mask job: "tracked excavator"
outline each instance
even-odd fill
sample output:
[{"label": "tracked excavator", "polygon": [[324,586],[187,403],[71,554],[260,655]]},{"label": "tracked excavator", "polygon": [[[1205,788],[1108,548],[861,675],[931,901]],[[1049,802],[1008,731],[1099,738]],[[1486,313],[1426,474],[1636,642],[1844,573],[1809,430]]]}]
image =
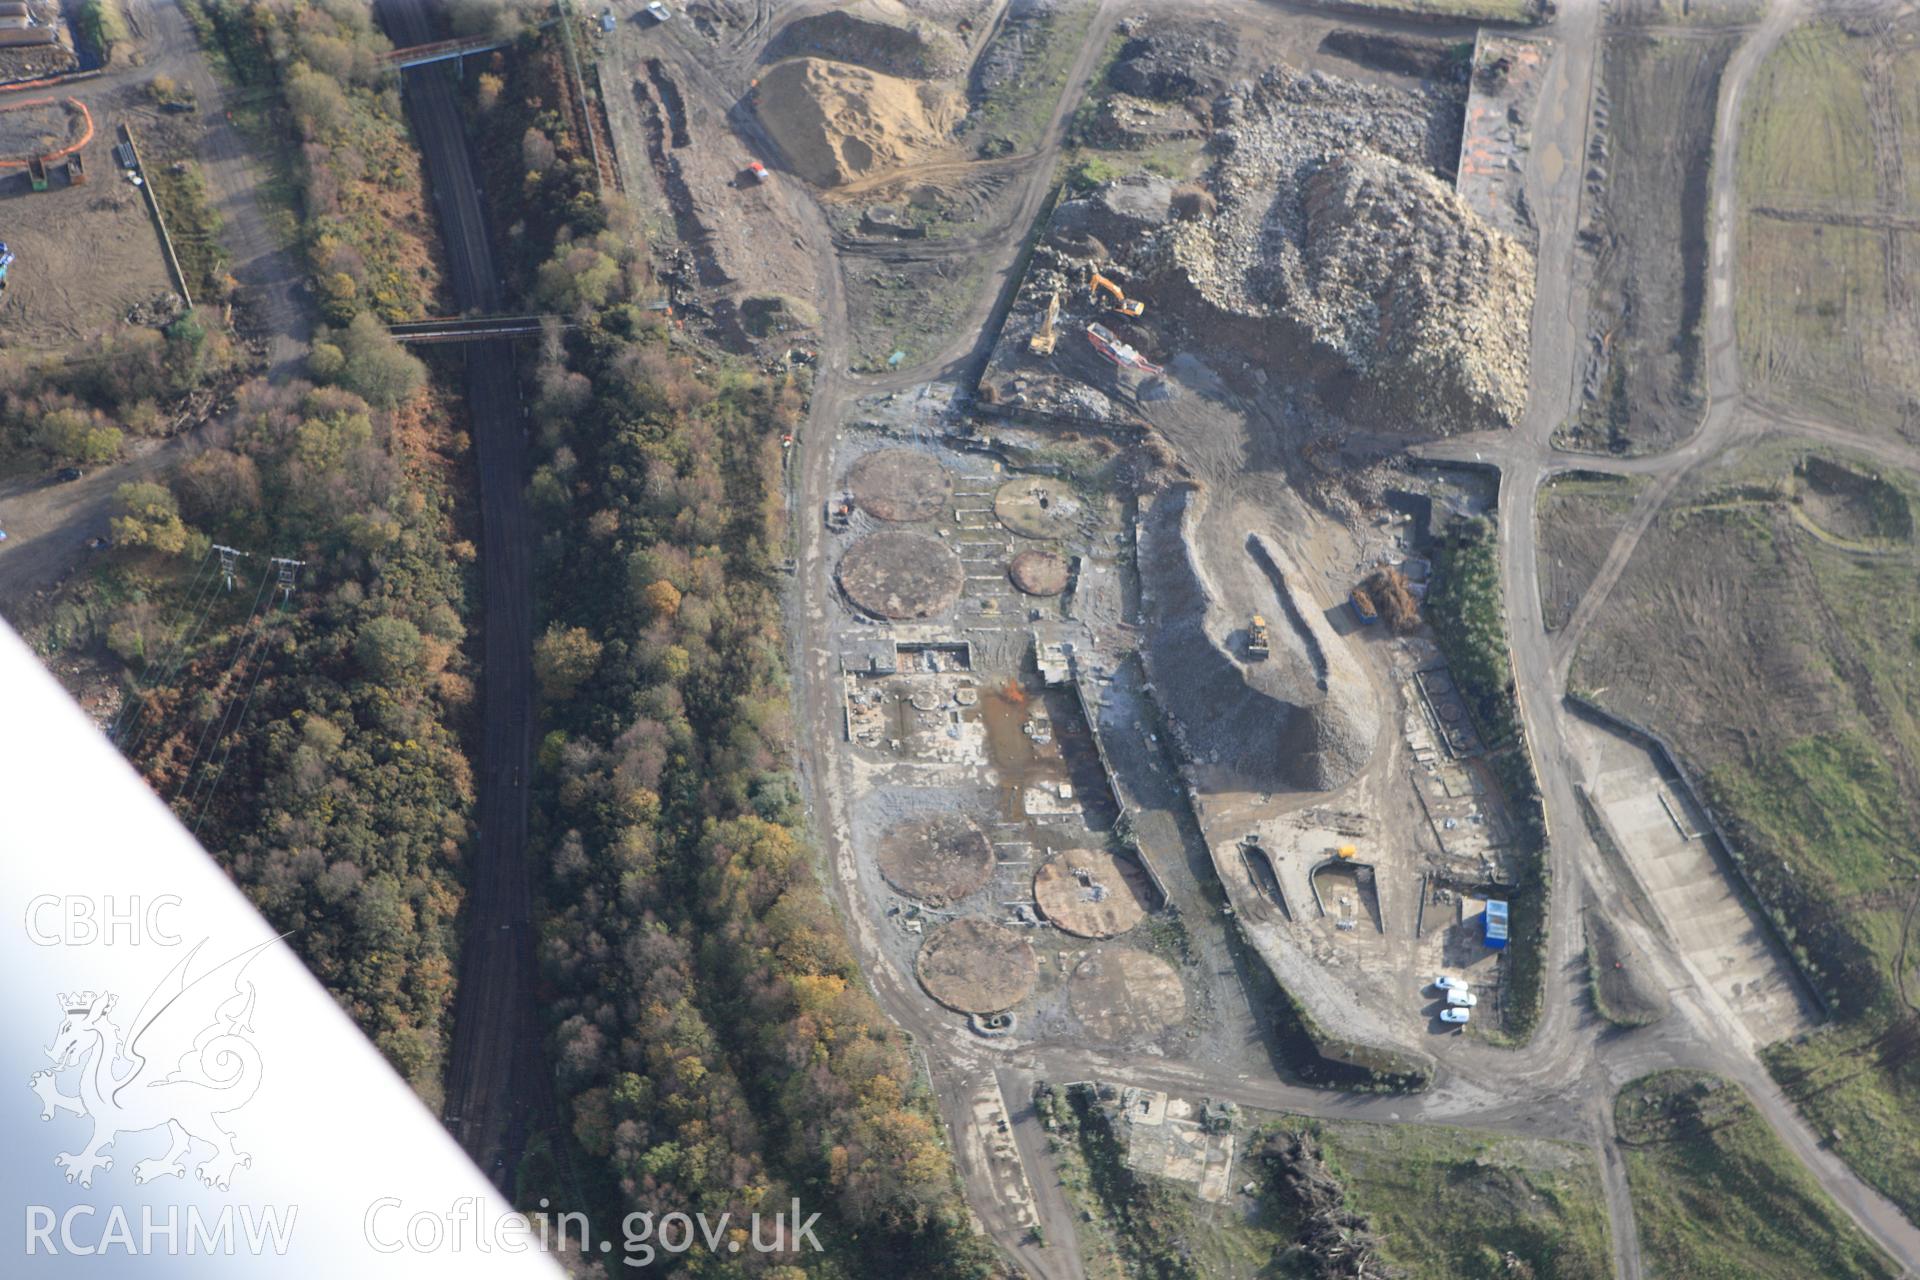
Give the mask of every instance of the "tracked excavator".
[{"label": "tracked excavator", "polygon": [[1119,285],[1102,274],[1095,272],[1089,283],[1090,294],[1096,302],[1101,291],[1109,293],[1113,300],[1109,308],[1130,318],[1137,318],[1144,313],[1144,303],[1137,299],[1128,299]]},{"label": "tracked excavator", "polygon": [[1043,356],[1051,356],[1055,350],[1056,342],[1055,324],[1060,308],[1060,292],[1055,290],[1048,305],[1042,325],[1029,339],[1029,349],[1032,354]]}]

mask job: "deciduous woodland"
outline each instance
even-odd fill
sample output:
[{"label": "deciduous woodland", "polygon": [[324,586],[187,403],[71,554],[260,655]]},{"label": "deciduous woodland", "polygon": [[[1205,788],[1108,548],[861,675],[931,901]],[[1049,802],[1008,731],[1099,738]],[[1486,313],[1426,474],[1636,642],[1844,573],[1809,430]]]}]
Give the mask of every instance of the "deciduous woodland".
[{"label": "deciduous woodland", "polygon": [[[497,167],[521,166],[498,219],[527,288],[582,326],[545,342],[530,391],[541,457],[530,488],[541,532],[536,579],[545,588],[534,660],[543,704],[532,843],[556,1080],[577,1149],[604,1183],[602,1212],[771,1212],[796,1197],[821,1219],[830,1254],[786,1257],[813,1275],[867,1276],[904,1265],[935,1276],[986,1275],[990,1256],[971,1233],[937,1117],[913,1055],[866,990],[803,833],[776,585],[784,545],[781,442],[803,413],[802,388],[670,343],[661,316],[644,308],[649,280],[635,229],[592,197],[592,174],[557,103],[556,63],[536,46],[475,83],[479,134],[500,139]],[[782,1275],[781,1257],[700,1265]],[[549,249],[537,267],[528,241],[545,235]]]}]

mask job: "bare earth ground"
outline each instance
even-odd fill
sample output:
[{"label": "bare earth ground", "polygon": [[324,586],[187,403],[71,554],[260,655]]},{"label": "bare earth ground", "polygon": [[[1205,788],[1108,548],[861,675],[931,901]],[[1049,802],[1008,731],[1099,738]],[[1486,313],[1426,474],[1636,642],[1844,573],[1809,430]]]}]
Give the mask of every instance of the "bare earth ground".
[{"label": "bare earth ground", "polygon": [[1920,13],[1861,7],[1793,32],[1757,79],[1742,150],[1740,343],[1750,392],[1758,398],[1845,421],[1850,418],[1873,433],[1920,440],[1920,235]]},{"label": "bare earth ground", "polygon": [[[0,342],[11,348],[39,351],[71,349],[124,326],[129,309],[169,295],[174,289],[144,197],[122,177],[110,158],[119,125],[130,122],[138,133],[156,116],[137,79],[113,78],[79,83],[71,90],[92,112],[96,132],[81,152],[88,180],[79,187],[68,186],[63,167],[56,160],[50,191],[33,193],[25,169],[0,169],[0,233],[16,256],[0,311]],[[0,131],[0,154],[12,155],[15,130]]]},{"label": "bare earth ground", "polygon": [[1664,451],[1693,431],[1703,405],[1707,177],[1711,163],[1713,111],[1722,70],[1739,36],[1651,33],[1625,28],[1610,30],[1603,51],[1605,97],[1600,105],[1605,152],[1597,161],[1604,183],[1587,206],[1591,222],[1587,232],[1596,244],[1590,334],[1578,418],[1568,434],[1577,449],[1619,452]]},{"label": "bare earth ground", "polygon": [[1537,509],[1541,558],[1541,606],[1545,623],[1549,631],[1564,626],[1591,584],[1632,507],[1637,484],[1629,478],[1597,476],[1581,477],[1559,476],[1542,489]]}]

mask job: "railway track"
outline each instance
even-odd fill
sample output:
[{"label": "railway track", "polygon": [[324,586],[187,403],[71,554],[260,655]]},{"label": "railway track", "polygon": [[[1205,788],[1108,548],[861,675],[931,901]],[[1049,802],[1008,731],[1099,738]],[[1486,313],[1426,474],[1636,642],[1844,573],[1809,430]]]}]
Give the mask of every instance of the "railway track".
[{"label": "railway track", "polygon": [[433,319],[389,325],[388,332],[402,343],[439,343],[481,341],[490,339],[537,335],[550,327],[573,328],[576,322],[551,314],[512,315]]}]

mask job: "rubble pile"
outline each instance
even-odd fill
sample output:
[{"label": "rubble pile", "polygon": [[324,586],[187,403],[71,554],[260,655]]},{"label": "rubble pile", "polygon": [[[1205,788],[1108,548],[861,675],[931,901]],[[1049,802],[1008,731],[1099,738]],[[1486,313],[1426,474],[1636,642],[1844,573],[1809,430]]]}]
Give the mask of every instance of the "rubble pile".
[{"label": "rubble pile", "polygon": [[1313,328],[1315,338],[1341,352],[1351,367],[1373,379],[1392,403],[1411,405],[1427,400],[1448,429],[1468,429],[1493,422],[1513,427],[1524,409],[1527,391],[1527,341],[1533,289],[1533,257],[1524,247],[1477,216],[1453,191],[1427,174],[1364,150],[1340,156],[1314,173],[1306,186],[1303,271],[1297,258],[1284,292]]},{"label": "rubble pile", "polygon": [[1224,78],[1232,64],[1236,38],[1225,24],[1215,21],[1171,21],[1166,14],[1128,18],[1120,29],[1128,37],[1108,75],[1109,83],[1120,92],[1137,97],[1165,101],[1211,96],[1224,86]]},{"label": "rubble pile", "polygon": [[1219,206],[1214,217],[1174,222],[1137,249],[1145,267],[1182,281],[1223,319],[1275,321],[1274,342],[1325,375],[1358,378],[1355,410],[1386,428],[1441,433],[1515,424],[1524,406],[1533,269],[1529,251],[1482,220],[1433,173],[1450,171],[1449,137],[1428,95],[1375,87],[1281,67],[1215,101],[1217,161],[1206,180]]},{"label": "rubble pile", "polygon": [[1345,1187],[1328,1167],[1317,1139],[1304,1133],[1283,1131],[1272,1136],[1261,1153],[1265,1169],[1279,1201],[1303,1219],[1291,1250],[1292,1260],[1308,1265],[1306,1273],[1331,1280],[1383,1280],[1403,1274],[1381,1259],[1379,1242],[1368,1218],[1348,1208]]}]

